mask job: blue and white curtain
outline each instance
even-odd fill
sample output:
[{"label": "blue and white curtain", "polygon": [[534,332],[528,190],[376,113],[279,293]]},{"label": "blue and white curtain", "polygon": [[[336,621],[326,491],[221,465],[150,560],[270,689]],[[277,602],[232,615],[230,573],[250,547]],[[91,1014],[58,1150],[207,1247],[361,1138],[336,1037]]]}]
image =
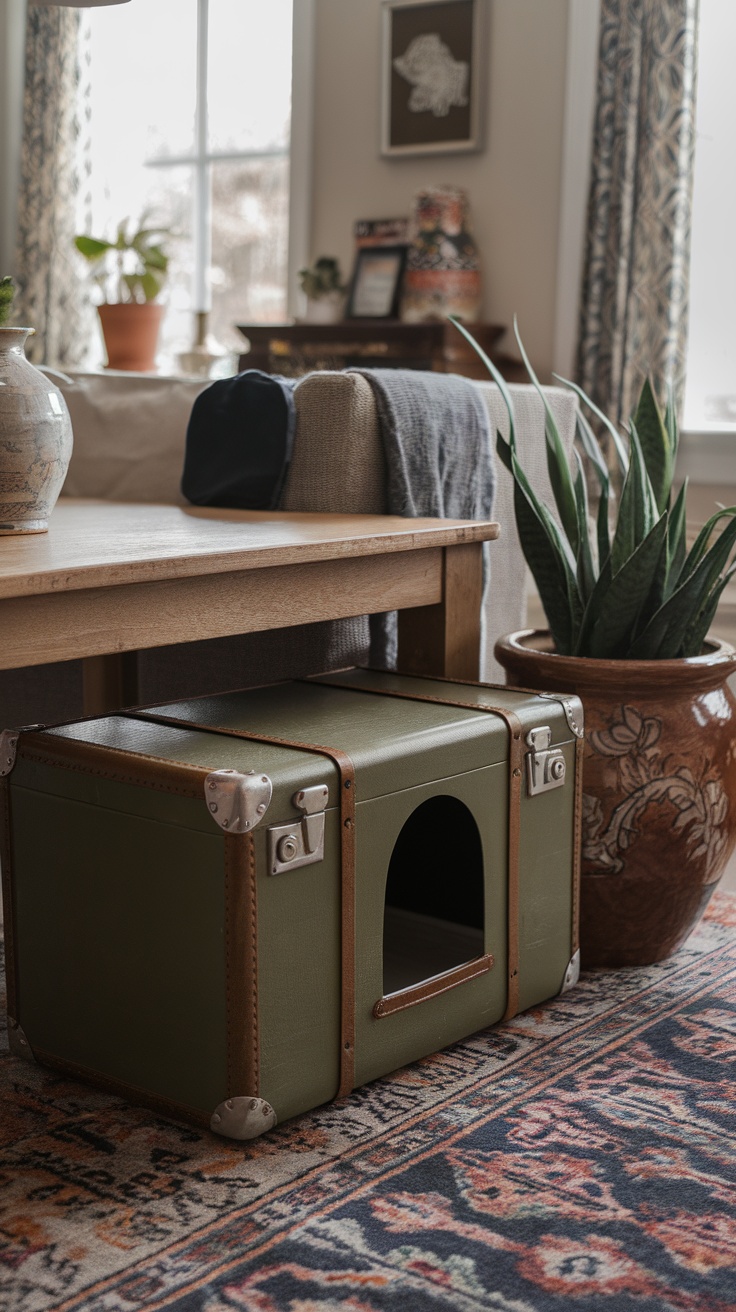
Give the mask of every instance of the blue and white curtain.
[{"label": "blue and white curtain", "polygon": [[89,313],[73,246],[80,181],[79,141],[82,128],[79,92],[84,73],[80,44],[80,10],[66,7],[37,7],[29,4],[27,20],[25,82],[16,264],[18,291],[14,319],[36,329],[25,350],[31,361],[69,368],[80,362],[86,348],[85,316]]},{"label": "blue and white curtain", "polygon": [[577,372],[578,382],[613,419],[628,420],[645,376],[650,374],[661,396],[670,384],[681,401],[685,366],[695,102],[698,0],[602,0],[597,101]]}]

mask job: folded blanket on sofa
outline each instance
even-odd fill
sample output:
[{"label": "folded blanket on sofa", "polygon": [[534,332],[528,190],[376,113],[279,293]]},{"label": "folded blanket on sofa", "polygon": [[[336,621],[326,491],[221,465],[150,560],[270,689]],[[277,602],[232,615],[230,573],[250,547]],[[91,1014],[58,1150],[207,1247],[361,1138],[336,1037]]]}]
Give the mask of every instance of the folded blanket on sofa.
[{"label": "folded blanket on sofa", "polygon": [[[477,519],[489,519],[492,515],[496,480],[494,456],[487,408],[477,388],[467,379],[457,375],[409,370],[355,370],[367,379],[375,396],[387,468],[388,512],[402,516]],[[371,623],[371,664],[393,666],[396,658],[396,615],[377,617]],[[486,587],[489,580],[486,560]]]},{"label": "folded blanket on sofa", "polygon": [[292,452],[295,426],[294,381],[268,375],[256,370],[248,370],[234,377],[215,381],[195,399],[187,429],[185,457],[181,486],[184,496],[195,505],[247,509],[275,509],[279,503]]}]

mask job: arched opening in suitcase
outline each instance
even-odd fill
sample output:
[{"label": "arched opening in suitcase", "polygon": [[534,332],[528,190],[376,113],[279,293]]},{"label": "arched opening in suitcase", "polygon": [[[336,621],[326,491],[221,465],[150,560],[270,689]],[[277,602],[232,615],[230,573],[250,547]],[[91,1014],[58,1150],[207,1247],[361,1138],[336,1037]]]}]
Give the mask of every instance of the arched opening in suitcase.
[{"label": "arched opening in suitcase", "polygon": [[384,916],[383,959],[383,992],[384,996],[413,986],[484,954],[484,878],[482,844],[478,827],[470,809],[458,798],[441,794],[426,800],[406,819],[394,846],[388,870]]}]

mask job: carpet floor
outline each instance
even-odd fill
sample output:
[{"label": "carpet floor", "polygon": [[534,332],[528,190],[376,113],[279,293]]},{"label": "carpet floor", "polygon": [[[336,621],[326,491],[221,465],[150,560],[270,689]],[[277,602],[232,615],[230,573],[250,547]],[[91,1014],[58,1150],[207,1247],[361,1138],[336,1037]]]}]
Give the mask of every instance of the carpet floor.
[{"label": "carpet floor", "polygon": [[736,1052],[736,898],[716,895],[706,918],[674,959],[653,968],[587,974],[571,993],[358,1091],[347,1100],[301,1117],[251,1145],[235,1146],[164,1120],[9,1056],[5,1044],[0,1059],[0,1307],[11,1312],[149,1312],[163,1308],[181,1312],[510,1312],[680,1312],[732,1312],[736,1301],[734,1068]]}]

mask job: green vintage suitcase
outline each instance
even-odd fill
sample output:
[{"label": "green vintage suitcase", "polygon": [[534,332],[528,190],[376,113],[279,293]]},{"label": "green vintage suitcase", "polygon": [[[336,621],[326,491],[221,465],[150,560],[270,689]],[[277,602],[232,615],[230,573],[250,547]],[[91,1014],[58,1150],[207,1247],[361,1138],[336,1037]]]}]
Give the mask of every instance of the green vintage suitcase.
[{"label": "green vintage suitcase", "polygon": [[12,1050],[238,1140],[251,1138],[277,1123],[557,994],[578,979],[577,922],[582,713],[578,699],[357,670],[332,676],[112,715],[66,726],[3,734],[0,752],[3,792],[3,867],[8,947],[10,1033]]}]

